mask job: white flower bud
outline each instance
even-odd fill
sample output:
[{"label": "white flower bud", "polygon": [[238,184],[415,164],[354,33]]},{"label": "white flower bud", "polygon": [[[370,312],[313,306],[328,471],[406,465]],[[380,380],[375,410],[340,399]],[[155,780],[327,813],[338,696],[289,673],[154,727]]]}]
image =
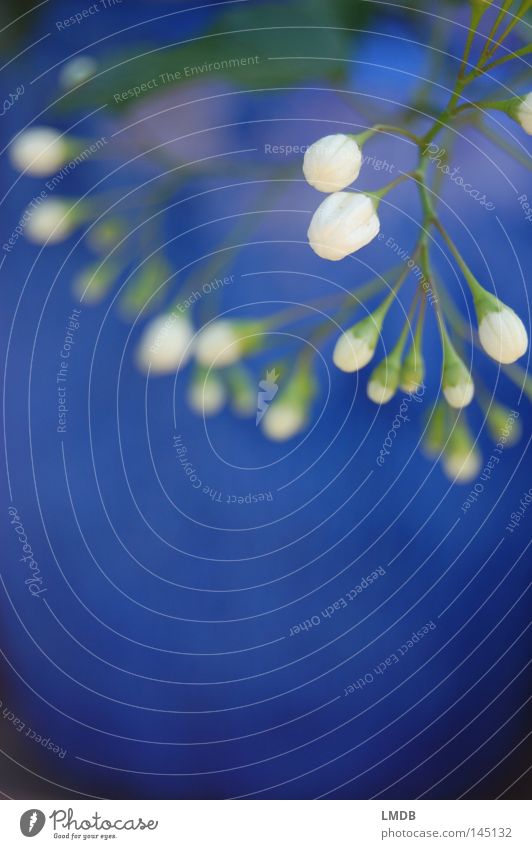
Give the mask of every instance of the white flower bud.
[{"label": "white flower bud", "polygon": [[470,376],[465,377],[454,384],[443,384],[443,392],[445,397],[450,406],[457,409],[463,408],[471,403],[474,395],[474,383]]},{"label": "white flower bud", "polygon": [[471,375],[469,371],[454,349],[449,339],[446,338],[444,344],[444,361],[442,379],[442,383],[443,393],[449,405],[456,409],[460,409],[470,404],[474,395],[474,384]]},{"label": "white flower bud", "polygon": [[402,347],[398,347],[387,357],[378,364],[373,370],[370,376],[367,386],[367,394],[370,400],[379,405],[388,403],[395,394],[399,383],[400,363],[400,358]]},{"label": "white flower bud", "polygon": [[479,324],[479,337],[482,346],[489,356],[501,363],[506,364],[513,363],[526,352],[528,345],[528,339],[527,332],[523,323],[516,313],[510,308],[500,303],[501,309],[492,309],[484,313]]},{"label": "white flower bud", "polygon": [[304,410],[301,406],[279,402],[272,405],[263,419],[262,424],[263,433],[269,438],[275,441],[285,441],[291,438],[304,429],[307,423],[307,418]]},{"label": "white flower bud", "polygon": [[443,470],[449,479],[454,482],[464,483],[468,483],[475,479],[480,471],[482,461],[480,453],[472,447],[468,452],[464,452],[451,450],[445,453],[442,459]]},{"label": "white flower bud", "polygon": [[63,200],[51,198],[43,201],[32,209],[28,209],[27,213],[28,217],[26,222],[25,231],[26,238],[37,244],[52,244],[60,242],[69,236],[76,224],[76,219],[69,204]]},{"label": "white flower bud", "polygon": [[409,394],[414,394],[423,386],[425,375],[425,365],[423,355],[417,342],[414,341],[402,364],[399,377],[399,386],[402,391]]},{"label": "white flower bud", "polygon": [[169,314],[171,315],[162,315],[152,319],[144,329],[137,351],[137,362],[140,368],[147,372],[150,368],[153,373],[162,374],[175,372],[184,366],[191,354],[191,344],[194,334],[193,326],[185,316]]},{"label": "white flower bud", "polygon": [[66,90],[73,88],[89,79],[96,71],[97,67],[96,60],[87,55],[82,55],[68,60],[61,68],[59,76],[59,82],[62,88]]},{"label": "white flower bud", "polygon": [[206,373],[201,369],[198,374],[194,379],[188,389],[187,398],[189,405],[193,411],[203,416],[209,416],[217,414],[223,408],[226,398],[226,391],[224,385],[215,372],[210,371]]},{"label": "white flower bud", "polygon": [[197,361],[202,365],[208,368],[214,367],[219,368],[232,364],[241,357],[241,341],[234,323],[230,320],[220,319],[211,323],[201,330],[197,338],[195,350]]},{"label": "white flower bud", "polygon": [[18,170],[34,176],[45,176],[54,173],[66,162],[69,152],[69,145],[62,135],[52,128],[42,127],[35,127],[23,132],[12,141],[9,150],[9,154],[12,165]]},{"label": "white flower bud", "polygon": [[311,247],[318,256],[334,261],[340,260],[363,247],[373,240],[379,232],[380,224],[373,202],[369,196],[359,193],[337,192],[328,196],[315,211],[308,230],[308,238]]},{"label": "white flower bud", "polygon": [[316,392],[316,384],[311,372],[306,368],[299,368],[292,375],[271,403],[261,420],[261,427],[264,435],[275,441],[286,441],[305,429],[308,424],[311,404]]},{"label": "white flower bud", "polygon": [[323,137],[311,145],[304,154],[303,171],[305,178],[309,184],[319,191],[329,193],[339,191],[347,187],[358,177],[362,162],[362,153],[355,140],[344,134],[334,134]]},{"label": "white flower bud", "polygon": [[333,352],[333,362],[342,371],[352,373],[367,365],[373,357],[378,339],[381,326],[381,314],[377,313],[368,316],[344,332],[338,339]]},{"label": "white flower bud", "polygon": [[367,386],[367,394],[370,400],[376,404],[381,405],[389,402],[396,392],[396,388],[392,385],[384,383],[377,379],[373,380],[369,380]]},{"label": "white flower bud", "polygon": [[333,362],[339,369],[345,372],[354,372],[362,368],[369,363],[374,354],[375,348],[370,346],[367,340],[355,337],[346,331],[338,340],[335,346],[333,354]]},{"label": "white flower bud", "polygon": [[475,446],[473,438],[465,420],[461,417],[455,421],[443,453],[442,462],[444,473],[454,482],[467,483],[474,479],[480,471],[482,460],[480,453]]},{"label": "white flower bud", "polygon": [[530,92],[522,99],[517,109],[517,118],[523,129],[527,134],[532,135],[532,92]]}]

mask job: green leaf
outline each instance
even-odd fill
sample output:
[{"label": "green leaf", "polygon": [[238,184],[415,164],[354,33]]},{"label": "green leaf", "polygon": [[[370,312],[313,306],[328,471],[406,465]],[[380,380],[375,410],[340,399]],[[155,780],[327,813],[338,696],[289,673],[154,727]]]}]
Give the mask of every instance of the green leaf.
[{"label": "green leaf", "polygon": [[300,0],[292,5],[270,3],[254,6],[238,6],[221,14],[209,31],[182,44],[166,48],[156,48],[138,45],[126,54],[108,56],[100,72],[73,93],[62,99],[59,108],[67,110],[106,104],[110,108],[117,111],[133,107],[144,97],[159,95],[171,87],[198,81],[225,79],[238,89],[249,90],[283,87],[313,79],[344,80],[349,67],[344,61],[351,53],[355,33],[345,27],[360,29],[368,15],[368,4],[349,0]]}]

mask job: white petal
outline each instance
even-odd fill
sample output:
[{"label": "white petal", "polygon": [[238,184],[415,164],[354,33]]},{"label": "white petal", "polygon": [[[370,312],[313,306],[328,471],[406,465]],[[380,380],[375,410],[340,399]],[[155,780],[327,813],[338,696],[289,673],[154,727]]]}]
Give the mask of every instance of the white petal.
[{"label": "white petal", "polygon": [[70,89],[89,79],[97,70],[97,61],[88,55],[81,55],[70,60],[65,63],[60,70],[59,79],[60,85],[65,89]]},{"label": "white petal", "polygon": [[64,164],[67,154],[67,146],[60,133],[50,128],[42,127],[36,127],[25,131],[13,141],[9,149],[10,158],[14,167],[31,175],[38,176],[44,176],[54,173]]},{"label": "white petal", "polygon": [[27,211],[29,216],[26,222],[25,235],[29,240],[38,244],[51,243],[57,243],[65,239],[72,232],[72,222],[69,216],[69,206],[60,200],[49,199],[44,201],[33,209]]},{"label": "white petal", "polygon": [[305,413],[303,408],[289,404],[283,404],[282,402],[277,404],[273,403],[263,418],[261,426],[264,433],[267,437],[275,441],[284,441],[289,439],[298,433],[305,427],[306,421]]},{"label": "white petal", "polygon": [[375,349],[370,347],[366,339],[353,336],[352,332],[342,333],[335,346],[333,353],[333,362],[339,369],[345,372],[354,372],[362,368],[369,363],[373,356]]},{"label": "white petal", "polygon": [[519,122],[526,133],[532,135],[532,92],[530,92],[523,100],[519,106],[517,112]]},{"label": "white petal", "polygon": [[483,348],[492,358],[504,364],[513,363],[526,352],[528,345],[528,338],[526,328],[517,313],[505,306],[502,310],[489,312],[482,319],[479,326],[479,337]]},{"label": "white petal", "polygon": [[469,482],[475,479],[480,471],[481,463],[480,453],[473,449],[467,455],[452,452],[445,454],[442,460],[443,468],[446,475],[453,481],[464,483]]},{"label": "white petal", "polygon": [[225,320],[213,321],[199,333],[196,343],[196,357],[199,363],[208,368],[213,367],[220,368],[236,362],[240,357],[241,349],[238,336],[232,322]]},{"label": "white petal", "polygon": [[443,387],[443,392],[446,399],[450,406],[459,409],[464,407],[470,404],[474,395],[474,385],[473,381],[466,381],[452,386],[448,385]]},{"label": "white petal", "polygon": [[226,396],[225,388],[220,380],[210,377],[206,380],[197,380],[193,382],[189,388],[187,397],[189,405],[194,411],[200,415],[209,416],[214,415],[220,411],[223,407],[225,402]]},{"label": "white petal", "polygon": [[325,199],[314,213],[308,232],[309,243],[316,254],[322,258],[337,261],[365,246],[377,236],[380,228],[380,223],[372,201],[367,195],[347,192],[336,192]]},{"label": "white petal", "polygon": [[358,177],[362,161],[362,156],[359,146],[354,140],[343,134],[334,134],[322,138],[310,146],[305,153],[303,167],[304,175],[308,183],[321,192],[335,192],[347,187]]},{"label": "white petal", "polygon": [[380,405],[383,404],[388,403],[395,394],[395,390],[392,386],[387,386],[378,381],[369,380],[367,387],[367,395],[373,402]]},{"label": "white petal", "polygon": [[145,372],[150,368],[152,372],[161,374],[174,372],[185,365],[191,354],[191,343],[194,331],[189,321],[184,316],[162,315],[154,319],[147,325],[141,338],[137,354],[137,362]]}]

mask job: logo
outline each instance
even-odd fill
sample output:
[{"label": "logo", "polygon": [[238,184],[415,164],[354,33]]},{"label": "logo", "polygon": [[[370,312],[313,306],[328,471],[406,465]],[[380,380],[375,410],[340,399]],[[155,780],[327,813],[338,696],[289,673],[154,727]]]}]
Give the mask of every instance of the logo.
[{"label": "logo", "polygon": [[46,821],[45,813],[37,809],[31,809],[22,814],[20,821],[20,829],[23,835],[27,837],[32,837],[40,833],[44,826]]},{"label": "logo", "polygon": [[278,380],[280,375],[275,369],[267,370],[266,379],[259,381],[259,390],[257,400],[257,406],[256,425],[258,425],[268,409],[270,403],[278,392]]}]

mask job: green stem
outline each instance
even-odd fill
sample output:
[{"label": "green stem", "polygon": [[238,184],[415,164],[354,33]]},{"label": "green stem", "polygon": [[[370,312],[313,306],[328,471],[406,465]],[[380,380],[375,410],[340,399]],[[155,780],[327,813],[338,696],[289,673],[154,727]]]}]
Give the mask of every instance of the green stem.
[{"label": "green stem", "polygon": [[522,0],[521,4],[513,18],[509,22],[501,34],[488,50],[486,56],[488,59],[492,57],[508,36],[517,24],[532,6],[532,0]]},{"label": "green stem", "polygon": [[386,124],[378,124],[359,134],[352,134],[351,137],[360,145],[364,144],[364,143],[376,134],[381,132],[396,135],[401,135],[409,139],[418,145],[420,141],[419,136],[404,128]]},{"label": "green stem", "polygon": [[384,196],[407,179],[416,177],[417,172],[413,171],[411,172],[403,173],[388,184],[378,190],[370,192],[369,190],[366,194],[374,199],[376,208],[377,208]]},{"label": "green stem", "polygon": [[464,276],[474,298],[480,296],[484,296],[484,290],[478,282],[463,259],[456,246],[439,220],[440,219],[435,219],[434,224],[444,239],[456,260]]},{"label": "green stem", "polygon": [[475,79],[479,76],[488,72],[516,58],[527,55],[532,51],[532,45],[528,44],[515,51],[509,52],[504,56],[486,65],[481,69],[476,69],[468,78],[468,82],[469,82]]},{"label": "green stem", "polygon": [[480,67],[488,56],[489,51],[497,30],[502,22],[506,14],[513,2],[513,0],[504,0],[500,7],[497,15],[493,22],[487,37],[477,65]]}]

